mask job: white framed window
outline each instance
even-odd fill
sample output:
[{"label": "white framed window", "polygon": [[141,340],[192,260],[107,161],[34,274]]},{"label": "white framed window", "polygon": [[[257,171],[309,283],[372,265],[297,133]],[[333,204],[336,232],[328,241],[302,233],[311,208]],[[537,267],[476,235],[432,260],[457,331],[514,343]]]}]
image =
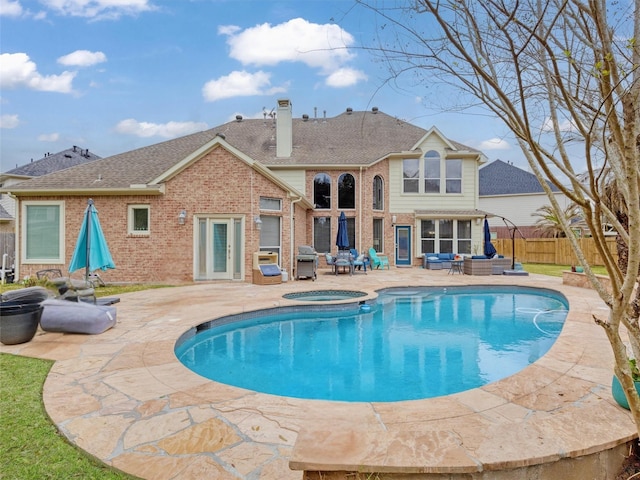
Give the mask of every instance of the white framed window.
[{"label": "white framed window", "polygon": [[420,236],[421,254],[430,253],[446,253],[467,254],[471,254],[471,220],[443,219],[436,220],[432,219],[424,219],[420,221]]},{"label": "white framed window", "polygon": [[150,206],[147,204],[132,204],[128,206],[128,235],[146,236],[150,235]]},{"label": "white framed window", "polygon": [[260,210],[271,211],[282,211],[282,200],[277,198],[260,197]]},{"label": "white framed window", "polygon": [[449,159],[445,161],[446,181],[446,193],[462,193],[462,159]]},{"label": "white framed window", "polygon": [[65,228],[64,223],[65,213],[63,201],[23,201],[22,206],[22,262],[28,264],[40,263],[59,264],[64,264]]},{"label": "white framed window", "polygon": [[377,174],[373,179],[373,210],[384,210],[384,185],[382,177]]},{"label": "white framed window", "polygon": [[260,233],[260,251],[268,251],[278,253],[278,260],[280,264],[282,264],[281,253],[281,217],[277,216],[261,215],[260,218],[262,222]]}]

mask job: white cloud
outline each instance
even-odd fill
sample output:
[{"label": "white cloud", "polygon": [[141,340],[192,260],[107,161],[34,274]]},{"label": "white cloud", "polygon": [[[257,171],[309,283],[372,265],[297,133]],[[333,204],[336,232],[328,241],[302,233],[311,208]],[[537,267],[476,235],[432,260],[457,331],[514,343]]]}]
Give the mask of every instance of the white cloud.
[{"label": "white cloud", "polygon": [[0,128],[5,129],[9,129],[16,128],[20,123],[19,119],[17,114],[2,114],[0,117]]},{"label": "white cloud", "polygon": [[0,0],[0,16],[15,17],[22,15],[23,11],[22,7],[19,1],[5,0]]},{"label": "white cloud", "polygon": [[42,134],[37,137],[38,142],[39,141],[46,142],[55,142],[59,140],[59,134],[57,133],[52,133],[50,134]]},{"label": "white cloud", "polygon": [[366,81],[368,77],[364,72],[350,68],[340,68],[329,75],[326,80],[326,85],[333,87],[346,87],[354,85],[362,80]]},{"label": "white cloud", "polygon": [[140,137],[151,137],[156,136],[166,138],[173,138],[204,130],[208,128],[208,124],[201,122],[170,122],[163,124],[158,124],[146,122],[140,122],[134,119],[126,119],[121,121],[116,125],[115,130],[119,133],[133,135]]},{"label": "white cloud", "polygon": [[244,71],[235,71],[227,75],[206,83],[203,88],[203,95],[206,101],[214,101],[222,99],[241,96],[264,95],[271,95],[286,91],[285,87],[271,87],[270,79],[271,74],[261,71],[251,73]]},{"label": "white cloud", "polygon": [[130,15],[134,16],[143,12],[155,10],[157,8],[151,4],[150,0],[41,0],[42,3],[52,10],[56,11],[60,14],[65,15],[97,19],[117,19],[124,15]]},{"label": "white cloud", "polygon": [[243,30],[233,26],[220,27],[218,32],[229,37],[227,42],[230,47],[230,57],[240,61],[243,65],[264,66],[273,66],[283,62],[301,62],[312,68],[320,68],[326,75],[353,59],[354,55],[349,52],[347,47],[354,43],[354,37],[336,24],[315,24],[301,18],[297,18],[275,26],[267,23]]},{"label": "white cloud", "polygon": [[482,151],[493,150],[508,150],[512,148],[510,144],[506,140],[499,138],[494,138],[482,141],[477,148]]},{"label": "white cloud", "polygon": [[[576,127],[575,123],[568,119],[567,119],[559,123],[559,132],[574,132],[578,130]],[[542,132],[554,132],[554,127],[552,121],[549,116],[545,121],[542,126]]]},{"label": "white cloud", "polygon": [[102,52],[91,52],[87,50],[76,50],[76,51],[58,58],[57,62],[66,66],[90,66],[108,61],[106,55]]},{"label": "white cloud", "polygon": [[59,75],[52,75],[44,76],[38,72],[36,64],[24,53],[16,53],[14,54],[6,53],[0,55],[0,88],[5,88],[9,89],[14,88],[24,87],[35,90],[51,92],[68,93],[72,93],[72,82],[76,75],[76,72],[70,72],[66,71]]}]

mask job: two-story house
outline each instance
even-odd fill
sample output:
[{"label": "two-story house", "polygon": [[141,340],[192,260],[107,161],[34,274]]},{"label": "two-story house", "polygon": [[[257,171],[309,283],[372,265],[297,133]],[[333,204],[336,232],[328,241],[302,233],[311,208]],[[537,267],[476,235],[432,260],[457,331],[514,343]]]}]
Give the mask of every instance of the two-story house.
[{"label": "two-story house", "polygon": [[17,200],[17,275],[24,277],[44,268],[67,268],[89,197],[94,200],[117,269],[102,274],[104,280],[118,282],[181,282],[204,280],[251,280],[254,254],[261,250],[276,253],[280,266],[293,275],[298,245],[312,245],[319,252],[335,251],[337,220],[342,211],[347,215],[350,246],[364,252],[372,247],[388,256],[394,266],[421,266],[423,252],[449,252],[470,254],[482,246],[482,211],[478,210],[478,168],[486,160],[482,153],[445,137],[436,127],[426,130],[385,114],[374,107],[371,111],[346,111],[332,118],[303,115],[294,119],[291,101],[280,99],[274,115],[255,120],[241,117],[212,129],[130,151],[29,180],[7,189]]}]

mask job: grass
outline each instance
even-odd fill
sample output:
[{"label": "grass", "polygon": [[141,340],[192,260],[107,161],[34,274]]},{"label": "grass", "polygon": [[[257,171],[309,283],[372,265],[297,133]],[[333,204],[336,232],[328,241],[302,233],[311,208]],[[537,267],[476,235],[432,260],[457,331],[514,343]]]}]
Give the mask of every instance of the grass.
[{"label": "grass", "polygon": [[79,449],[67,442],[57,431],[45,412],[42,402],[42,385],[53,363],[49,361],[5,354],[0,354],[0,441],[0,478],[8,480],[37,479],[129,479],[136,478],[113,469],[89,456]]},{"label": "grass", "polygon": [[[567,271],[571,270],[571,265],[540,264],[528,263],[523,265],[523,269],[530,273],[541,274],[545,275],[561,277],[563,271]],[[608,275],[606,269],[602,266],[592,266],[593,273],[604,275]]]}]

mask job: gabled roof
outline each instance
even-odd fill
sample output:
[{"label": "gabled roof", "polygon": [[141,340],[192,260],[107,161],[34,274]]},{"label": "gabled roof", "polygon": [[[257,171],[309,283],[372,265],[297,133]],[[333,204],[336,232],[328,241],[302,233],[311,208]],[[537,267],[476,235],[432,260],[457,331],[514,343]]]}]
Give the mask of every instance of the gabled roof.
[{"label": "gabled roof", "polygon": [[[544,193],[543,189],[535,175],[519,168],[509,163],[504,162],[500,160],[495,160],[479,169],[479,196],[508,195],[534,193]],[[559,191],[557,187],[549,183],[552,191]]]},{"label": "gabled roof", "polygon": [[26,164],[5,172],[1,172],[0,176],[5,177],[22,177],[27,178],[41,176],[57,171],[62,170],[84,163],[90,162],[101,158],[88,150],[73,145],[73,147],[54,154],[48,154],[41,159]]},{"label": "gabled roof", "polygon": [[[299,167],[364,166],[370,165],[391,154],[403,152],[411,148],[427,134],[426,130],[377,111],[367,112],[348,111],[333,118],[294,118],[291,125],[293,144],[291,156],[279,159],[276,155],[276,121],[270,118],[260,119],[238,119],[205,131],[170,140],[73,167],[65,172],[55,172],[11,187],[11,191],[62,190],[120,190],[129,189],[133,186],[146,186],[159,179],[216,139],[228,149],[237,151],[269,168]],[[450,145],[462,153],[475,152],[479,157],[481,152],[449,140]]]}]

